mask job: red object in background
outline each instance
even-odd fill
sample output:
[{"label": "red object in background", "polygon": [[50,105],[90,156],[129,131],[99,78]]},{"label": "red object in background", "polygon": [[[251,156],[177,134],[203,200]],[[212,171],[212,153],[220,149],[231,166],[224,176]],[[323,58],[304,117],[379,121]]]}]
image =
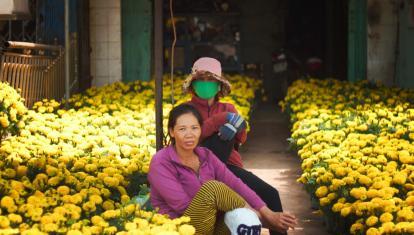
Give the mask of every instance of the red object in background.
[{"label": "red object in background", "polygon": [[306,61],[306,65],[309,72],[315,72],[319,70],[320,68],[321,70],[322,64],[322,60],[316,57],[312,57],[310,58]]},{"label": "red object in background", "polygon": [[280,53],[274,52],[272,54],[272,62],[279,62],[283,60],[286,60],[286,55],[281,51]]},{"label": "red object in background", "polygon": [[283,72],[287,70],[287,59],[285,53],[281,50],[280,52],[276,52],[272,53],[273,70],[276,74],[277,73]]}]

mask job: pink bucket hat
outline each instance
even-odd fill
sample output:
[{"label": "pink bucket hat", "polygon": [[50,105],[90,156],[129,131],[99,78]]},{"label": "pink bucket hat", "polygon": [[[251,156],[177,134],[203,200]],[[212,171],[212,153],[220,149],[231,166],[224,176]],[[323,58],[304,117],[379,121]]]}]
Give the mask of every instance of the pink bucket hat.
[{"label": "pink bucket hat", "polygon": [[191,83],[199,76],[204,75],[210,76],[215,79],[221,83],[220,90],[218,94],[220,96],[225,96],[231,93],[231,86],[229,82],[222,76],[222,72],[221,65],[219,61],[213,58],[206,57],[202,57],[196,61],[193,65],[191,74],[185,80],[183,85],[183,89],[185,93],[192,91]]}]

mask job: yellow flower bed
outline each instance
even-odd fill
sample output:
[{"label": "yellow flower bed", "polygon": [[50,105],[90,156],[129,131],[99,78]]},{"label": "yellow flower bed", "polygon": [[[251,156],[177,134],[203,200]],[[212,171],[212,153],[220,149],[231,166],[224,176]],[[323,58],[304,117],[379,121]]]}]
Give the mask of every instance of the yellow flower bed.
[{"label": "yellow flower bed", "polygon": [[347,233],[356,234],[414,234],[414,91],[371,85],[366,81],[355,83],[342,82],[334,80],[298,80],[289,88],[287,97],[280,104],[283,110],[289,113],[293,124],[290,142],[297,148],[302,161],[303,175],[297,180],[303,183],[324,214],[331,230],[339,234]]},{"label": "yellow flower bed", "polygon": [[[145,183],[151,157],[155,152],[154,82],[136,82],[125,84],[119,82],[99,88],[91,88],[83,94],[75,95],[65,105],[52,100],[43,100],[34,104],[33,110],[29,110],[21,119],[25,121],[17,135],[7,137],[0,145],[0,234],[41,234],[46,233],[91,234],[194,234],[194,228],[188,225],[189,218],[184,217],[172,220],[155,212],[146,211],[137,204],[131,204],[131,197],[138,194],[140,185]],[[223,99],[234,104],[248,118],[255,90],[260,86],[260,82],[241,76],[233,76],[229,78],[234,85],[232,95]],[[164,119],[172,107],[170,99],[171,89],[169,81],[165,78],[164,87]],[[189,96],[182,97],[181,86],[184,77],[178,77],[174,85],[174,96],[177,103],[188,100]]]},{"label": "yellow flower bed", "polygon": [[20,128],[24,128],[24,123],[22,119],[25,114],[26,114],[27,110],[23,103],[24,101],[16,90],[11,87],[6,83],[0,82],[0,144],[2,139],[9,134],[16,134]]}]

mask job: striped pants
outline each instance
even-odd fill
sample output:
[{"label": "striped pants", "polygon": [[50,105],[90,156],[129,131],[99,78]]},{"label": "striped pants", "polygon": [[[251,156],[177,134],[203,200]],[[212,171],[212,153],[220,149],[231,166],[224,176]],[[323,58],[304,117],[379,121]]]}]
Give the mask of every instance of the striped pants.
[{"label": "striped pants", "polygon": [[222,235],[231,234],[224,222],[224,213],[233,209],[245,207],[246,203],[240,196],[225,184],[217,181],[209,181],[203,184],[203,185],[197,193],[184,213],[184,216],[187,216],[191,218],[190,224],[194,226],[196,230],[196,234],[208,235],[213,234]]}]

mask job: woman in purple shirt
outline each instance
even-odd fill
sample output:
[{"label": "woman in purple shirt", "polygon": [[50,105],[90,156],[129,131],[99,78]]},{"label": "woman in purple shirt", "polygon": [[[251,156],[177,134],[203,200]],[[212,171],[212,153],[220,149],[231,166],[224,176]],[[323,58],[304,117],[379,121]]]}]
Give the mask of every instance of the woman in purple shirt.
[{"label": "woman in purple shirt", "polygon": [[148,176],[151,187],[151,202],[153,206],[159,208],[160,213],[167,214],[172,218],[183,216],[189,216],[191,220],[190,224],[194,226],[197,234],[229,234],[229,230],[223,221],[224,213],[240,208],[247,207],[254,211],[264,226],[282,232],[297,225],[295,217],[289,214],[271,211],[261,199],[226,167],[209,149],[197,146],[201,133],[202,118],[196,109],[192,105],[184,104],[176,107],[169,113],[168,128],[172,144],[157,152],[152,159]]}]

